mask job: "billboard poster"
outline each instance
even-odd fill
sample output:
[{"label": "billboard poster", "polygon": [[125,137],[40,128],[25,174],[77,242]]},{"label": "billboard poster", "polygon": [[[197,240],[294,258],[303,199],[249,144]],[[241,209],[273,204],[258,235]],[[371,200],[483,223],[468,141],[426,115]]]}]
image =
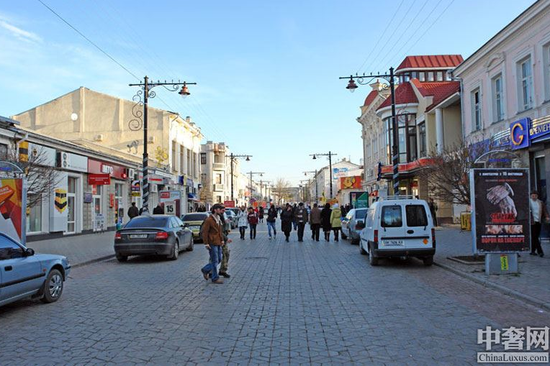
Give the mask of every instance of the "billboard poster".
[{"label": "billboard poster", "polygon": [[359,192],[350,192],[350,204],[351,204],[353,208],[367,208],[368,206],[368,200],[369,194],[366,192],[363,191]]},{"label": "billboard poster", "polygon": [[529,200],[529,177],[527,169],[473,169],[470,173],[471,201],[473,210],[472,225],[473,244],[475,253],[495,253],[528,251],[530,247],[530,223]]},{"label": "billboard poster", "polygon": [[343,189],[361,189],[362,185],[362,180],[361,176],[351,176],[349,177],[341,177],[340,180],[340,188]]},{"label": "billboard poster", "polygon": [[17,241],[24,244],[25,242],[25,217],[26,195],[24,188],[23,179],[14,179],[0,178],[0,231]]}]

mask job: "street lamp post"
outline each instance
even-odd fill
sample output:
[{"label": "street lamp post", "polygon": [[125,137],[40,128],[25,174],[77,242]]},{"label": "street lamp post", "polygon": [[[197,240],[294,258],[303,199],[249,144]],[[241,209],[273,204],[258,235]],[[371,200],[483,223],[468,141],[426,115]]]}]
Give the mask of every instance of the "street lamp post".
[{"label": "street lamp post", "polygon": [[314,174],[315,186],[315,193],[316,197],[315,198],[315,202],[317,202],[319,196],[318,192],[317,175],[317,169],[313,171],[303,171],[304,175],[310,174]]},{"label": "street lamp post", "polygon": [[230,158],[230,164],[231,184],[231,201],[235,200],[234,199],[234,185],[233,168],[233,164],[235,159],[240,158],[245,158],[246,161],[250,161],[251,156],[253,155],[245,155],[247,154],[242,155],[238,155],[232,153],[228,156],[225,156]]},{"label": "street lamp post", "polygon": [[[339,77],[339,79],[349,79],[349,84],[345,87],[352,93],[357,87],[354,77],[360,85],[367,85],[375,78],[383,78],[388,81],[390,85],[391,99],[392,123],[392,134],[393,138],[392,153],[393,175],[392,177],[393,183],[394,194],[399,196],[399,171],[398,167],[399,163],[399,156],[398,125],[396,115],[395,95],[394,72],[393,66],[389,70],[389,74],[381,74],[373,75],[372,73],[369,75],[364,74],[346,77]],[[364,81],[365,78],[369,78],[368,82]]]},{"label": "street lamp post", "polygon": [[252,199],[253,183],[253,175],[258,175],[263,176],[264,172],[255,172],[251,171],[246,174],[249,174],[250,178],[250,199]]},{"label": "street lamp post", "polygon": [[[190,95],[187,85],[196,85],[196,83],[179,82],[159,82],[150,82],[148,77],[145,75],[143,83],[129,84],[129,86],[136,86],[140,88],[137,92],[133,99],[136,103],[132,109],[133,119],[129,121],[129,128],[133,131],[137,131],[143,127],[143,168],[142,189],[143,193],[142,208],[143,212],[148,212],[149,187],[148,178],[148,153],[147,149],[148,139],[148,99],[156,96],[155,92],[151,90],[155,87],[162,86],[169,91],[174,92],[179,90],[179,94],[183,97]],[[143,112],[139,111],[139,106],[143,105]],[[183,86],[180,91],[179,86]],[[141,99],[143,94],[143,102]]]},{"label": "street lamp post", "polygon": [[332,156],[338,155],[336,153],[332,153],[330,150],[328,153],[318,154],[310,154],[310,156],[312,156],[314,160],[318,157],[316,156],[328,156],[329,162],[330,184],[330,199],[334,198],[333,197],[333,186],[332,165]]}]

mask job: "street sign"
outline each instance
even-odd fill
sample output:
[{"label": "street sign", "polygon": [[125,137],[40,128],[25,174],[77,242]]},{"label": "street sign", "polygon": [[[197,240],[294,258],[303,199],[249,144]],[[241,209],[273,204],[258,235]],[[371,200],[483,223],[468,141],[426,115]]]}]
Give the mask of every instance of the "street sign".
[{"label": "street sign", "polygon": [[176,215],[176,203],[173,201],[166,201],[168,202],[164,202],[164,213],[167,215]]},{"label": "street sign", "polygon": [[473,249],[474,253],[512,253],[530,250],[530,219],[529,196],[529,174],[527,169],[501,169],[473,169],[470,173],[470,182],[472,210],[472,220]]}]

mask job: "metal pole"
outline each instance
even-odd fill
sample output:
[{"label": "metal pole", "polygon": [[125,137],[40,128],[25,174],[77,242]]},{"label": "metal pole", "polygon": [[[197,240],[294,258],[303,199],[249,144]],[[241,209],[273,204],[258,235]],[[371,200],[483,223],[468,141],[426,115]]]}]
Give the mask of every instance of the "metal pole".
[{"label": "metal pole", "polygon": [[148,141],[148,88],[149,90],[148,82],[148,78],[146,75],[144,78],[144,118],[143,122],[144,124],[144,133],[143,168],[143,182],[142,186],[143,194],[143,202],[142,206],[143,212],[148,212],[149,187],[148,178],[148,153],[147,149]]},{"label": "metal pole", "polygon": [[392,146],[393,154],[392,158],[393,166],[393,183],[394,195],[399,195],[399,173],[398,169],[399,161],[399,141],[398,124],[396,115],[395,98],[394,75],[394,70],[392,66],[390,69],[390,76],[391,102],[392,117],[393,135],[393,148]]},{"label": "metal pole", "polygon": [[315,202],[317,202],[319,198],[318,191],[317,174],[317,170],[315,170],[315,183],[316,197]]},{"label": "metal pole", "polygon": [[329,158],[329,162],[330,178],[330,199],[334,198],[333,197],[333,191],[332,182],[333,184],[332,178],[333,180],[332,171],[332,166],[331,157],[332,155],[330,151],[329,150],[329,155],[328,153]]},{"label": "metal pole", "polygon": [[231,201],[235,200],[234,199],[234,190],[233,173],[233,153],[231,153],[230,156],[230,165],[231,183]]}]

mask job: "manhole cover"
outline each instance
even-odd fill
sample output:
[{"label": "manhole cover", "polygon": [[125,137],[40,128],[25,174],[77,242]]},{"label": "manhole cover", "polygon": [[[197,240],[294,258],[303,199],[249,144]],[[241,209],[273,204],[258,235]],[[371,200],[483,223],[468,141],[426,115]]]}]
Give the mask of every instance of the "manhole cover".
[{"label": "manhole cover", "polygon": [[246,260],[266,260],[269,258],[267,257],[245,257]]}]

